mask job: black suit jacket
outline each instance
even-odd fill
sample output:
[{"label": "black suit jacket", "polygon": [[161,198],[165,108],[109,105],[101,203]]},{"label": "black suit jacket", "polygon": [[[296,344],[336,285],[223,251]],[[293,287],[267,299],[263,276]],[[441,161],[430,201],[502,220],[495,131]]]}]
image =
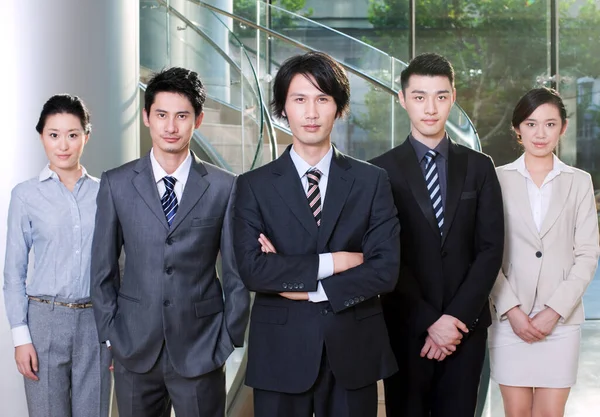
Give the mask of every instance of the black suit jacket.
[{"label": "black suit jacket", "polygon": [[[289,154],[289,148],[281,157],[269,164],[239,177],[234,213],[234,244],[240,275],[248,288],[256,294],[251,316],[246,384],[260,389],[299,394],[311,388],[318,376],[324,344],[331,368],[339,383],[349,389],[362,387],[394,373],[397,369],[387,334],[379,295],[393,290],[398,277],[399,257],[399,226],[388,179],[385,171],[342,154],[334,149],[322,215],[322,226],[318,228],[310,210],[299,176]],[[293,301],[277,295],[284,291],[313,291],[317,290],[318,254],[338,251],[363,252],[363,265],[321,280],[330,302]],[[278,254],[263,254],[257,240],[260,233],[264,233],[274,244]]]},{"label": "black suit jacket", "polygon": [[444,313],[458,318],[471,329],[490,326],[491,318],[488,306],[488,297],[496,278],[502,261],[504,238],[504,226],[503,207],[501,191],[492,161],[488,156],[450,141],[448,160],[447,185],[443,231],[441,237],[438,229],[422,172],[412,145],[407,139],[403,144],[374,159],[372,163],[385,169],[389,175],[400,222],[402,226],[401,237],[402,250],[400,276],[395,291],[384,298],[384,308],[393,345],[401,342],[408,329],[413,336],[423,337],[429,327]]}]

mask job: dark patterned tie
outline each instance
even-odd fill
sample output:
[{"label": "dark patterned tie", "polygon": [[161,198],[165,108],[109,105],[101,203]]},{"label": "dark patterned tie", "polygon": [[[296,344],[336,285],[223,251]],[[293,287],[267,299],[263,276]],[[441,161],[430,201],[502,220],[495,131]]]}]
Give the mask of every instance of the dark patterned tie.
[{"label": "dark patterned tie", "polygon": [[162,207],[169,225],[170,227],[175,216],[178,209],[178,203],[176,195],[174,191],[174,187],[176,182],[176,178],[169,176],[165,176],[163,179],[166,189],[164,194],[161,199]]},{"label": "dark patterned tie", "polygon": [[310,170],[306,173],[308,181],[308,186],[307,197],[309,204],[309,206],[318,226],[320,226],[321,221],[321,217],[322,207],[321,198],[319,186],[319,182],[322,174],[319,170],[315,168]]},{"label": "dark patterned tie", "polygon": [[444,211],[441,192],[439,176],[435,159],[439,154],[433,150],[429,150],[425,155],[426,162],[425,169],[425,180],[432,205],[437,224],[441,235],[444,222]]}]

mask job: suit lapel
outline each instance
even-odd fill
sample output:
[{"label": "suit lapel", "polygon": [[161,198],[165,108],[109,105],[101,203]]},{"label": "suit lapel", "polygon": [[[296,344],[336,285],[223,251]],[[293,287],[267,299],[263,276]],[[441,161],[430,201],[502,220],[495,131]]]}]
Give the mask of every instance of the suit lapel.
[{"label": "suit lapel", "polygon": [[467,170],[468,158],[466,152],[462,152],[456,143],[449,139],[447,179],[447,188],[445,205],[444,210],[444,224],[442,227],[442,246],[445,241],[455,216],[458,205],[460,201]]},{"label": "suit lapel", "polygon": [[158,193],[157,187],[152,168],[149,154],[147,154],[141,158],[134,167],[134,171],[138,173],[132,180],[133,186],[151,211],[165,228],[169,231],[169,226],[166,220],[165,214],[164,214]]},{"label": "suit lapel", "polygon": [[416,201],[432,230],[439,238],[440,233],[435,218],[431,201],[427,189],[424,176],[420,166],[415,152],[409,140],[407,140],[398,147],[398,157],[399,169],[403,171],[407,183]]},{"label": "suit lapel", "polygon": [[318,242],[317,246],[319,253],[323,252],[329,240],[354,183],[354,178],[348,171],[351,166],[346,157],[342,154],[334,147],[332,161],[330,168],[325,201],[322,213],[321,225],[319,229]]},{"label": "suit lapel", "polygon": [[189,174],[177,212],[173,220],[170,230],[171,234],[177,228],[190,212],[202,197],[210,185],[210,183],[204,178],[208,173],[201,160],[197,158],[192,151],[192,163]]},{"label": "suit lapel", "polygon": [[272,172],[274,176],[273,185],[276,191],[308,233],[316,239],[318,232],[318,228],[314,217],[310,210],[307,199],[305,190],[303,189],[301,181],[297,171],[289,154],[290,146],[273,164]]},{"label": "suit lapel", "polygon": [[516,170],[509,170],[504,172],[508,180],[507,187],[504,188],[504,192],[510,192],[511,196],[510,201],[512,201],[516,207],[516,209],[523,221],[527,226],[531,233],[537,238],[539,234],[532,215],[529,194],[527,188],[527,180]]},{"label": "suit lapel", "polygon": [[539,236],[543,238],[546,233],[547,233],[557,220],[567,202],[567,200],[572,184],[573,176],[563,172],[552,180],[552,193],[549,207],[546,215],[542,223]]}]

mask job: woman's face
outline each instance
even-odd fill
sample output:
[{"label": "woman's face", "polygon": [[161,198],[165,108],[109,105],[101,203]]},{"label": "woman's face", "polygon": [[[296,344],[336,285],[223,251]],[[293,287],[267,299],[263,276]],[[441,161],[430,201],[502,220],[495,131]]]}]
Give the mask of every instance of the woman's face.
[{"label": "woman's face", "polygon": [[85,145],[90,135],[86,135],[80,120],[77,116],[67,113],[61,113],[48,116],[46,119],[41,138],[51,169],[66,170],[76,170],[80,168],[79,162]]},{"label": "woman's face", "polygon": [[556,147],[561,136],[565,131],[567,127],[567,122],[562,122],[559,110],[555,105],[546,103],[541,105],[514,130],[519,134],[526,153],[538,157],[543,157],[549,155]]}]

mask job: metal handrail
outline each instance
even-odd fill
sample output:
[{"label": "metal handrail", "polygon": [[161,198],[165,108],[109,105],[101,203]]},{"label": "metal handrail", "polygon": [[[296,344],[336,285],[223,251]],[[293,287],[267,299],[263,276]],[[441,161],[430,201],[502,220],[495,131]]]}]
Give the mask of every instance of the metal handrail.
[{"label": "metal handrail", "polygon": [[[176,9],[171,6],[164,0],[156,0],[158,4],[163,6],[169,11],[210,44],[212,48],[224,58],[227,63],[237,69],[243,77],[242,69],[237,64],[226,52],[222,50],[218,44],[217,44],[193,22],[188,19]],[[275,132],[268,107],[265,103],[258,81],[258,77],[253,66],[251,64],[250,68],[257,83],[257,89],[256,93],[260,103],[262,116],[261,125],[264,121],[266,125],[271,157],[273,160],[277,158],[277,144]],[[261,139],[258,147],[255,153],[252,166],[256,163],[262,143],[262,133],[265,127],[260,125],[261,135]],[[244,46],[235,35],[230,31],[238,42],[242,50],[249,62],[251,62],[245,50]]]}]

